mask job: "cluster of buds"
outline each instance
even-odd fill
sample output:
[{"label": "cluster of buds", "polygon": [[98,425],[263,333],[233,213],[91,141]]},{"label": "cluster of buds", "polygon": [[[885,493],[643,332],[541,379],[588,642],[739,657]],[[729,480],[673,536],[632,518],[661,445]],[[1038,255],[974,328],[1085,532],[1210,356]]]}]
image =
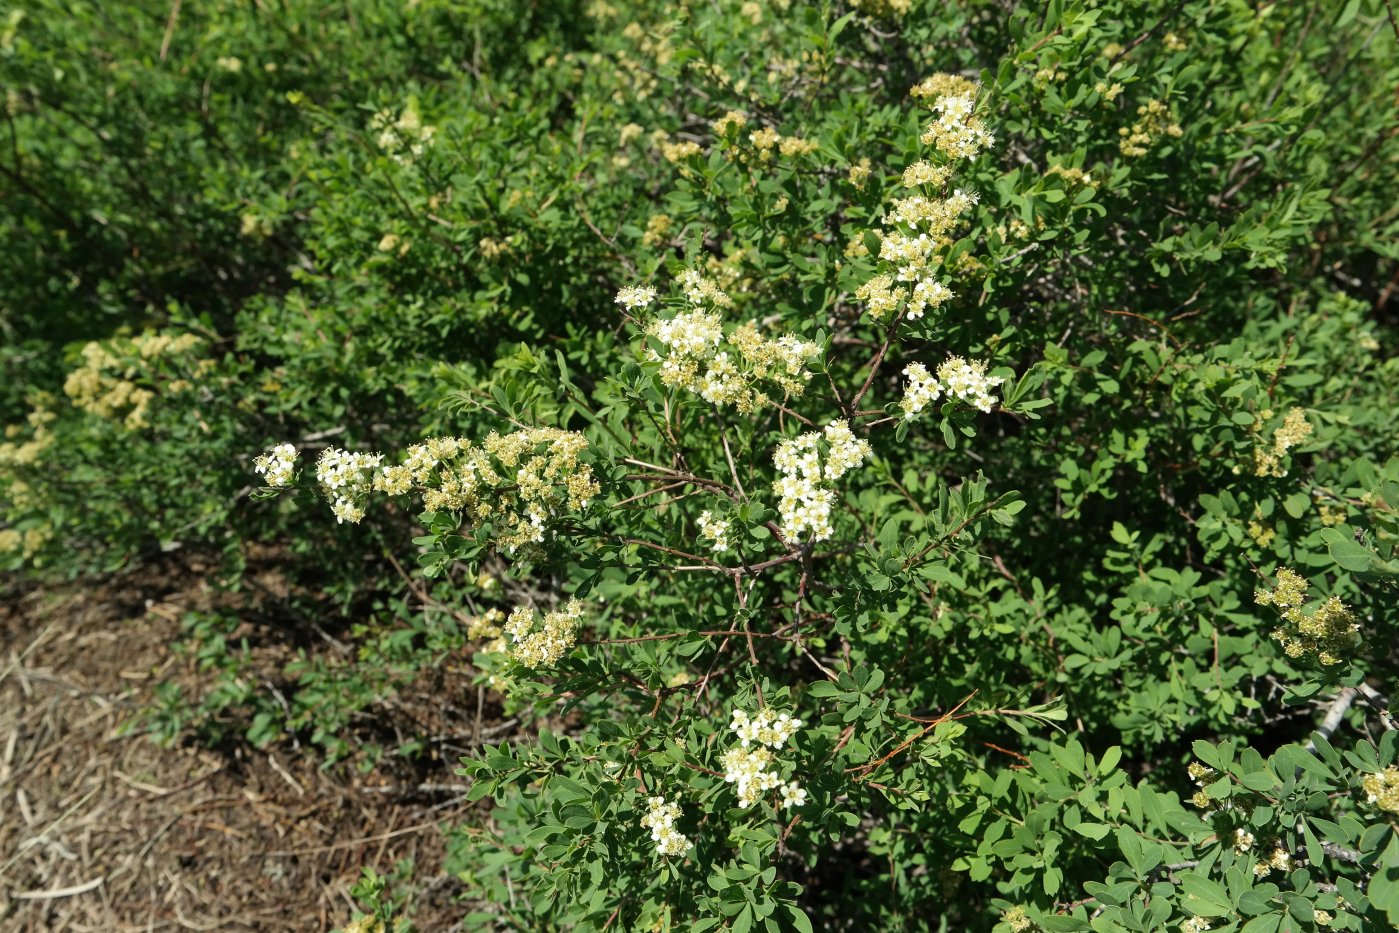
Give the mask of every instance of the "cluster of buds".
[{"label": "cluster of buds", "polygon": [[[530,428],[504,435],[492,432],[479,446],[455,437],[431,438],[408,449],[399,463],[385,463],[384,455],[327,448],[317,462],[317,479],[338,520],[356,523],[364,518],[366,501],[371,492],[392,495],[420,494],[427,510],[461,513],[474,524],[494,527],[496,544],[511,553],[535,548],[545,542],[547,523],[563,511],[582,512],[601,491],[590,466],[583,458],[589,446],[582,434],[551,428]],[[282,445],[255,461],[255,470],[269,476],[269,485],[282,486],[290,482],[290,465],[275,454],[290,445]]]},{"label": "cluster of buds", "polygon": [[1337,597],[1331,596],[1308,612],[1304,610],[1309,586],[1306,580],[1287,567],[1277,571],[1277,586],[1272,589],[1260,589],[1255,594],[1255,600],[1259,605],[1272,606],[1281,613],[1284,625],[1272,633],[1272,637],[1281,643],[1285,654],[1291,658],[1313,658],[1324,666],[1333,666],[1341,663],[1347,655],[1353,655],[1360,646],[1359,624],[1351,610]]},{"label": "cluster of buds", "polygon": [[576,640],[576,632],[584,609],[577,599],[571,599],[561,608],[546,612],[541,618],[531,607],[519,606],[514,609],[502,627],[503,633],[509,640],[509,653],[512,659],[526,667],[537,668],[555,664],[571,650]]},{"label": "cluster of buds", "polygon": [[1368,802],[1382,810],[1399,816],[1399,767],[1391,766],[1383,771],[1366,775],[1362,780],[1362,787],[1366,794]]},{"label": "cluster of buds", "polygon": [[407,164],[422,156],[427,146],[431,144],[436,134],[436,127],[422,124],[416,100],[410,100],[407,106],[396,116],[392,110],[379,111],[370,119],[369,128],[375,135],[375,141],[379,148],[388,153],[400,164]]},{"label": "cluster of buds", "polygon": [[[1285,416],[1282,424],[1275,429],[1269,442],[1263,443],[1261,439],[1254,451],[1254,475],[1265,477],[1284,477],[1287,471],[1283,459],[1291,449],[1306,440],[1312,433],[1312,424],[1306,420],[1304,409],[1293,407]],[[1273,418],[1273,412],[1266,409],[1259,413],[1259,422],[1267,422]]]}]

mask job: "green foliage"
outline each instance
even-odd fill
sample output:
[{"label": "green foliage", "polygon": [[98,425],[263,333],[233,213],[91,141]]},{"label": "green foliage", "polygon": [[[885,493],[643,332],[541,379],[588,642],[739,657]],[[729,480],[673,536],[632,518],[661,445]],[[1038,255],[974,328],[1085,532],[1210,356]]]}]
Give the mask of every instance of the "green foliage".
[{"label": "green foliage", "polygon": [[[228,606],[251,605],[261,563],[281,564],[292,585],[282,608],[297,648],[274,685],[246,676],[255,651],[235,609],[190,617],[185,639],[201,688],[166,686],[144,722],[157,737],[295,744],[371,769],[387,750],[356,729],[412,677],[463,651],[533,740],[489,745],[461,763],[483,818],[452,830],[452,868],[471,890],[464,926],[509,929],[1381,930],[1399,923],[1399,838],[1388,799],[1367,789],[1394,769],[1395,598],[1399,580],[1399,365],[1395,355],[1395,32],[1385,3],[1247,5],[1233,0],[798,4],[353,3],[334,8],[288,0],[275,18],[260,4],[201,4],[172,18],[166,4],[27,5],[0,34],[9,136],[0,225],[19,246],[0,261],[8,433],[0,455],[0,565],[36,577],[120,569],[163,553],[210,560]],[[366,924],[403,922],[405,877],[365,879]],[[800,719],[789,734],[747,737],[734,712]],[[286,482],[251,466],[276,443],[299,456]],[[996,140],[973,158],[952,157],[979,125]],[[1278,601],[1295,573],[1311,597]],[[954,98],[976,102],[938,129]],[[914,398],[918,368],[939,390]]]}]

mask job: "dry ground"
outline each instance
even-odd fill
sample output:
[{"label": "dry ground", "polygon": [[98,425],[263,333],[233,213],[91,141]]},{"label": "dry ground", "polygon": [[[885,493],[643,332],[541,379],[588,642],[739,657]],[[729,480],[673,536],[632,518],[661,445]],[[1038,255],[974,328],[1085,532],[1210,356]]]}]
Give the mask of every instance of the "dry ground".
[{"label": "dry ground", "polygon": [[150,699],[154,684],[181,672],[168,647],[178,634],[180,613],[210,598],[198,580],[173,581],[154,571],[119,585],[27,593],[0,607],[0,928],[7,931],[330,930],[351,918],[350,888],[366,864],[386,873],[397,859],[413,857],[416,893],[412,911],[421,931],[452,930],[466,909],[452,902],[459,885],[440,871],[445,847],[441,826],[464,822],[470,809],[446,760],[419,769],[404,785],[393,778],[331,774],[283,749],[265,753],[241,747],[218,753],[196,747],[164,748],[121,727]]}]

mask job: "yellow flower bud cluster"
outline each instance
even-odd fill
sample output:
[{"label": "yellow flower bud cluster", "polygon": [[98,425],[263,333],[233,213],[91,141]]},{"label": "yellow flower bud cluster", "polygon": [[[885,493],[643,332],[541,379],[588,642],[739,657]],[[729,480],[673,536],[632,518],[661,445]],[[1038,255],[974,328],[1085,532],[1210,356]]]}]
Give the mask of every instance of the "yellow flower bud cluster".
[{"label": "yellow flower bud cluster", "polygon": [[770,164],[778,154],[785,158],[797,158],[813,154],[820,148],[816,142],[794,136],[782,136],[774,127],[763,127],[745,134],[744,130],[748,123],[747,117],[739,111],[730,111],[710,124],[718,145],[727,157],[744,164]]},{"label": "yellow flower bud cluster", "polygon": [[912,4],[911,0],[851,0],[851,6],[854,10],[874,18],[889,20],[903,18],[909,11]]},{"label": "yellow flower bud cluster", "polygon": [[54,437],[48,425],[57,417],[48,407],[52,397],[47,393],[39,393],[28,400],[34,406],[27,417],[29,426],[27,439],[25,426],[16,424],[7,426],[4,432],[6,440],[0,444],[0,467],[30,467],[38,465],[43,452],[53,445]]},{"label": "yellow flower bud cluster", "polygon": [[673,219],[667,214],[655,214],[648,219],[647,226],[642,239],[643,245],[649,248],[655,248],[668,242],[673,224]]},{"label": "yellow flower bud cluster", "polygon": [[1325,666],[1333,666],[1342,662],[1347,654],[1353,654],[1360,645],[1359,624],[1350,609],[1336,597],[1330,597],[1309,612],[1304,611],[1309,583],[1298,574],[1286,567],[1278,570],[1276,586],[1272,589],[1259,589],[1254,596],[1257,604],[1275,607],[1281,614],[1285,624],[1274,632],[1272,637],[1280,642],[1286,655],[1291,658],[1312,657]]},{"label": "yellow flower bud cluster", "polygon": [[1096,183],[1089,172],[1076,167],[1068,167],[1053,163],[1046,172],[1046,175],[1057,175],[1061,177],[1071,186],[1090,187],[1095,187]]},{"label": "yellow flower bud cluster", "polygon": [[514,608],[503,627],[504,634],[509,640],[509,655],[524,667],[535,668],[556,664],[575,644],[577,628],[583,612],[582,604],[577,599],[570,599],[562,608],[548,612],[540,618],[532,608],[524,606]]},{"label": "yellow flower bud cluster", "polygon": [[1275,871],[1286,873],[1292,869],[1292,857],[1287,851],[1281,848],[1275,848],[1267,859],[1260,858],[1253,868],[1253,872],[1256,877],[1263,878]]},{"label": "yellow flower bud cluster", "polygon": [[15,529],[0,529],[0,554],[10,554],[18,552],[23,560],[29,560],[43,548],[53,537],[51,529],[44,527],[32,527],[22,530]]},{"label": "yellow flower bud cluster", "polygon": [[699,144],[693,141],[682,141],[676,142],[667,138],[657,143],[663,158],[672,163],[679,163],[702,153],[703,149]]},{"label": "yellow flower bud cluster", "polygon": [[[755,324],[746,322],[725,336],[719,309],[729,307],[733,301],[713,280],[695,270],[686,270],[677,281],[691,307],[667,319],[652,320],[645,331],[661,348],[646,350],[649,360],[660,363],[660,378],[664,385],[693,392],[716,406],[732,405],[742,412],[751,412],[771,401],[761,384],[768,383],[789,397],[802,394],[811,376],[806,364],[822,352],[819,346],[789,333],[773,339],[762,335]],[[639,294],[636,289],[624,289],[618,300]]]},{"label": "yellow flower bud cluster", "polygon": [[1024,907],[1017,905],[1009,908],[1002,914],[1002,920],[1013,933],[1030,933],[1038,928],[1037,924],[1030,918]]},{"label": "yellow flower bud cluster", "polygon": [[[1287,471],[1282,461],[1290,450],[1307,439],[1312,433],[1312,425],[1307,420],[1303,409],[1294,407],[1286,414],[1282,425],[1274,430],[1270,443],[1258,446],[1254,451],[1255,475],[1263,477],[1284,477]],[[1269,422],[1273,417],[1273,411],[1265,409],[1259,415],[1259,422]]]},{"label": "yellow flower bud cluster", "polygon": [[1119,149],[1123,155],[1131,157],[1144,156],[1152,144],[1163,135],[1177,138],[1182,135],[1182,128],[1172,119],[1168,105],[1161,100],[1152,99],[1137,108],[1138,119],[1130,128],[1124,127],[1119,130]]},{"label": "yellow flower bud cluster", "polygon": [[388,153],[398,162],[405,165],[422,156],[435,137],[436,127],[422,124],[416,101],[410,100],[405,108],[398,114],[388,109],[379,111],[370,119],[369,128],[375,135],[375,141],[379,148]]},{"label": "yellow flower bud cluster", "polygon": [[168,377],[168,367],[204,344],[200,338],[191,334],[172,335],[160,332],[87,344],[82,351],[83,363],[68,375],[63,388],[74,406],[106,419],[122,421],[127,429],[136,430],[147,427],[150,406],[160,392],[181,393],[192,387],[188,380]]},{"label": "yellow flower bud cluster", "polygon": [[872,163],[868,157],[862,157],[858,162],[851,165],[848,171],[847,182],[858,190],[863,190],[872,171]]},{"label": "yellow flower bud cluster", "polygon": [[1099,82],[1095,84],[1095,92],[1099,94],[1104,104],[1110,104],[1115,101],[1124,91],[1124,86],[1120,83],[1115,82],[1110,85],[1105,82]]},{"label": "yellow flower bud cluster", "polygon": [[427,510],[463,513],[473,525],[492,525],[496,544],[511,553],[534,548],[546,540],[546,524],[563,510],[582,511],[601,492],[590,465],[582,459],[589,446],[582,434],[551,428],[531,428],[504,435],[492,432],[479,446],[461,438],[438,437],[410,447],[399,464],[386,463],[382,454],[356,453],[329,447],[317,462],[317,479],[338,520],[356,523],[364,519],[364,506],[371,492],[391,495],[420,494]]},{"label": "yellow flower bud cluster", "polygon": [[1367,801],[1382,810],[1399,816],[1399,767],[1391,766],[1381,772],[1368,774],[1362,779],[1362,787],[1367,796]]}]

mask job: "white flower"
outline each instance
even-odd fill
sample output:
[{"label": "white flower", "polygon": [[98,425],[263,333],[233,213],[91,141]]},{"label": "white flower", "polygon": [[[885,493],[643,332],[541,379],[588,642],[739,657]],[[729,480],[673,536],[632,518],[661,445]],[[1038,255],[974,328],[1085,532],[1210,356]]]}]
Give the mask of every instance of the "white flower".
[{"label": "white flower", "polygon": [[662,856],[682,856],[693,847],[693,843],[675,828],[675,823],[682,815],[678,805],[667,801],[664,796],[653,796],[648,799],[649,811],[641,819],[642,826],[650,830],[652,839],[656,844],[658,854]]},{"label": "white flower", "polygon": [[634,286],[621,289],[616,295],[615,302],[634,311],[643,309],[656,300],[657,294],[655,289],[647,286]]},{"label": "white flower", "polygon": [[802,806],[806,802],[807,792],[795,782],[789,782],[781,787],[782,808],[790,809]]},{"label": "white flower", "polygon": [[[838,479],[851,469],[858,467],[871,452],[868,442],[854,437],[845,421],[830,422],[823,432],[812,432],[782,441],[774,454],[774,463],[782,475],[772,485],[778,495],[783,534],[790,539],[811,532],[814,542],[828,539],[833,531],[829,518],[835,495],[823,482]],[[824,468],[819,444],[824,440],[827,445]]]},{"label": "white flower", "polygon": [[1002,377],[991,377],[986,375],[986,363],[978,361],[970,362],[953,355],[938,368],[938,376],[948,395],[957,397],[984,412],[989,412],[996,402],[990,393],[1005,382]]},{"label": "white flower", "polygon": [[928,405],[936,401],[942,395],[942,386],[932,376],[922,363],[909,363],[902,372],[909,380],[901,406],[905,412],[904,420],[911,420]]},{"label": "white flower", "polygon": [[1235,829],[1234,840],[1234,847],[1236,851],[1242,853],[1250,850],[1254,844],[1255,838],[1253,834],[1241,828]]},{"label": "white flower", "polygon": [[294,465],[299,453],[293,444],[285,443],[277,446],[267,453],[254,458],[255,472],[266,477],[267,486],[278,488],[284,487],[291,482]]},{"label": "white flower", "polygon": [[731,529],[731,524],[729,520],[715,518],[710,511],[706,510],[699,517],[698,522],[703,536],[712,540],[712,550],[717,553],[724,552],[730,548],[729,534]]},{"label": "white flower", "polygon": [[719,316],[713,312],[691,311],[681,313],[668,320],[655,322],[649,330],[653,336],[670,350],[672,356],[695,358],[705,356],[719,345],[723,335]]},{"label": "white flower", "polygon": [[730,728],[740,740],[740,747],[731,749],[722,756],[726,782],[735,784],[740,808],[746,808],[760,800],[765,791],[781,789],[783,807],[800,806],[807,794],[794,782],[784,784],[777,772],[769,767],[776,761],[772,750],[780,750],[803,723],[786,712],[778,713],[764,707],[751,716],[742,709],[734,709]]},{"label": "white flower", "polygon": [[746,808],[761,799],[763,792],[780,785],[780,778],[766,768],[774,760],[771,752],[764,748],[745,749],[736,747],[725,753],[721,759],[725,769],[725,781],[736,785],[739,807]]}]

